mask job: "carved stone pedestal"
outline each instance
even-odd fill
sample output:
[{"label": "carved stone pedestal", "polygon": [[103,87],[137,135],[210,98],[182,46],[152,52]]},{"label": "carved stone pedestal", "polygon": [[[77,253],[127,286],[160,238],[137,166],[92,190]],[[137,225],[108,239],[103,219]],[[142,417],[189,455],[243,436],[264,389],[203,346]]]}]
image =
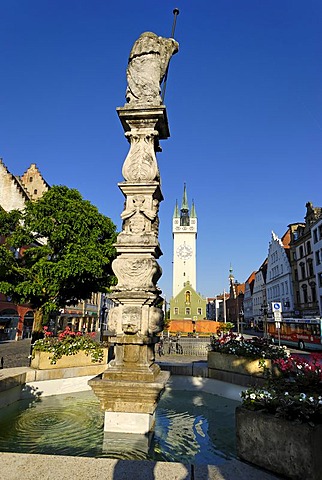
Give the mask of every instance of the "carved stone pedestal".
[{"label": "carved stone pedestal", "polygon": [[117,380],[113,380],[105,378],[104,374],[89,381],[89,384],[100,401],[101,407],[105,412],[104,431],[109,432],[115,432],[145,434],[153,430],[155,418],[155,412],[159,399],[170,376],[169,372],[160,371],[156,376],[155,381]]},{"label": "carved stone pedestal", "polygon": [[127,138],[130,143],[130,149],[124,163],[122,171],[125,181],[118,184],[125,198],[124,209],[121,215],[123,220],[122,231],[118,236],[116,245],[117,257],[114,261],[112,267],[118,281],[110,296],[116,305],[110,310],[108,326],[110,334],[109,341],[115,344],[115,359],[109,363],[107,369],[102,375],[91,380],[89,384],[99,399],[105,414],[104,431],[145,434],[153,429],[155,412],[161,394],[169,377],[169,372],[162,372],[159,366],[155,364],[155,344],[158,340],[157,334],[163,330],[163,317],[161,292],[156,283],[161,275],[161,269],[157,261],[162,253],[159,245],[158,236],[159,221],[158,216],[159,204],[163,199],[160,187],[160,177],[155,153],[160,150],[159,139],[166,139],[169,135],[165,106],[134,107],[124,107],[117,110]]}]

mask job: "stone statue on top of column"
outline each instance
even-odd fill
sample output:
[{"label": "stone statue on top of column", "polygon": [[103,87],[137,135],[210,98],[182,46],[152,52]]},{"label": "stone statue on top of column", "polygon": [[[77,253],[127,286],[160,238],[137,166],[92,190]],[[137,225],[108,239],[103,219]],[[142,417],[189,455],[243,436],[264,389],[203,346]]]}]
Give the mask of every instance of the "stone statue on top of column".
[{"label": "stone statue on top of column", "polygon": [[127,70],[127,81],[126,100],[131,106],[156,105],[162,104],[162,100],[160,94],[160,86],[165,76],[171,56],[178,52],[179,46],[177,42],[172,38],[163,38],[151,32],[146,32],[141,34],[134,44],[130,53]]}]

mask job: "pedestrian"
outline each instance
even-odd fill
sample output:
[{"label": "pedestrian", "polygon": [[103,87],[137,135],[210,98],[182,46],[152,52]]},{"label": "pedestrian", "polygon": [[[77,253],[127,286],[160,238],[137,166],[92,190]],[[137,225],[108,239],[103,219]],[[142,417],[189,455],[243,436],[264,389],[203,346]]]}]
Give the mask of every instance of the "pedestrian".
[{"label": "pedestrian", "polygon": [[160,358],[164,353],[163,345],[163,341],[161,339],[160,342],[158,344],[158,352]]}]

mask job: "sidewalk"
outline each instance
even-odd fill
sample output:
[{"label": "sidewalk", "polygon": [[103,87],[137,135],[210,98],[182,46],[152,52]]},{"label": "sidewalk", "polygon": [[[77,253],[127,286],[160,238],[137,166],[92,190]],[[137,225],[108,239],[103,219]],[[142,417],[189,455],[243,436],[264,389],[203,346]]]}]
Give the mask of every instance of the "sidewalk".
[{"label": "sidewalk", "polygon": [[1,475],[2,480],[34,480],[38,479],[47,480],[73,480],[77,479],[96,480],[276,480],[280,478],[263,471],[236,460],[231,461],[218,466],[196,465],[186,465],[178,463],[122,460],[103,458],[92,458],[9,453],[0,453]]}]

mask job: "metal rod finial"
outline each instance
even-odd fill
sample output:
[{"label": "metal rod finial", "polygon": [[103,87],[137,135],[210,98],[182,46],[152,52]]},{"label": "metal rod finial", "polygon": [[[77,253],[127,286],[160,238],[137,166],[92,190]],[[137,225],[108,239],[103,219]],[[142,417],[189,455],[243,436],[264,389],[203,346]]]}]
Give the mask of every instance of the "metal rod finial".
[{"label": "metal rod finial", "polygon": [[[176,7],[173,11],[174,16],[171,34],[170,38],[174,39],[174,36],[176,25],[177,16],[179,15],[179,9],[177,8]],[[165,75],[163,83],[163,86],[161,95],[162,103],[164,103],[164,102],[166,87],[167,80],[169,68],[169,64],[168,64]]]}]

